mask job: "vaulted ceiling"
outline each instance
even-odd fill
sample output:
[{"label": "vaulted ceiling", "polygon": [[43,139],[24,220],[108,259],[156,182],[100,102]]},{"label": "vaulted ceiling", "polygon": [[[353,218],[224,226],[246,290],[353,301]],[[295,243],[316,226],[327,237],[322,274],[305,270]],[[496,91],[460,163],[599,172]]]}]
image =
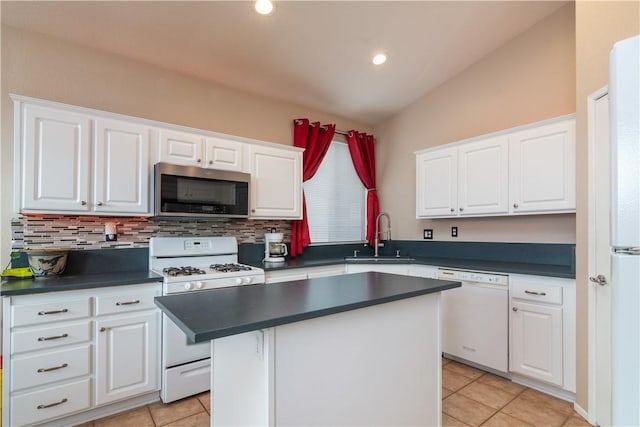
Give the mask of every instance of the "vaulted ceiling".
[{"label": "vaulted ceiling", "polygon": [[[102,1],[5,1],[1,2],[3,24],[39,32],[93,48],[111,52],[198,78],[257,94],[329,112],[369,124],[374,124],[397,112],[566,4],[561,1],[276,1],[275,12],[267,16],[257,15],[250,1],[142,1],[138,2]],[[371,65],[372,54],[382,50],[388,54],[388,62],[378,67]]]}]

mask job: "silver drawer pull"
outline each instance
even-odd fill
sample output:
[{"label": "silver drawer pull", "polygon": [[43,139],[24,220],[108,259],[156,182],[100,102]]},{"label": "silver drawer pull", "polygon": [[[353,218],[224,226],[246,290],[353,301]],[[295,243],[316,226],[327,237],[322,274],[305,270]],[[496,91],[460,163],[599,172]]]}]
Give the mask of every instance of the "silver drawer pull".
[{"label": "silver drawer pull", "polygon": [[38,315],[47,315],[54,314],[67,313],[68,311],[69,310],[65,308],[65,309],[56,310],[48,311],[42,311],[38,312]]},{"label": "silver drawer pull", "polygon": [[546,293],[544,292],[539,292],[535,291],[525,290],[524,292],[527,294],[533,295],[546,296]]},{"label": "silver drawer pull", "polygon": [[133,300],[135,301],[117,302],[116,301],[116,305],[119,306],[126,305],[130,305],[139,304],[140,302],[140,300]]},{"label": "silver drawer pull", "polygon": [[68,364],[66,363],[62,364],[62,365],[49,368],[40,368],[36,371],[39,373],[41,373],[53,371],[68,367]]},{"label": "silver drawer pull", "polygon": [[46,341],[59,339],[68,337],[68,335],[69,334],[65,333],[57,336],[44,337],[40,337],[39,336],[38,341]]},{"label": "silver drawer pull", "polygon": [[67,398],[63,398],[61,401],[49,404],[42,404],[37,406],[37,409],[44,409],[60,405],[67,402],[68,400]]}]

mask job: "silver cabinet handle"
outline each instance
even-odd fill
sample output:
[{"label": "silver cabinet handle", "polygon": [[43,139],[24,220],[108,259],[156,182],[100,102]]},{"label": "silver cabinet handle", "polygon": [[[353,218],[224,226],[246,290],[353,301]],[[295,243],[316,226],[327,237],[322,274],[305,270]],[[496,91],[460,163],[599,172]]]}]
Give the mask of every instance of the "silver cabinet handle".
[{"label": "silver cabinet handle", "polygon": [[605,276],[601,274],[600,274],[595,277],[591,276],[590,275],[589,280],[592,282],[602,286],[608,284],[608,283]]},{"label": "silver cabinet handle", "polygon": [[527,294],[533,295],[546,296],[546,293],[544,292],[539,292],[535,291],[525,290],[524,292]]},{"label": "silver cabinet handle", "polygon": [[105,327],[101,327],[99,331],[102,332],[108,331],[106,330],[109,329]]},{"label": "silver cabinet handle", "polygon": [[461,211],[462,211],[465,209],[462,207],[458,209]]},{"label": "silver cabinet handle", "polygon": [[513,307],[512,310],[512,311],[517,312],[518,310],[518,308],[517,307]]},{"label": "silver cabinet handle", "polygon": [[201,163],[201,159],[197,159],[196,161],[197,163]]},{"label": "silver cabinet handle", "polygon": [[213,160],[209,160],[208,164],[209,162],[209,165],[213,165]]},{"label": "silver cabinet handle", "polygon": [[57,370],[68,367],[68,364],[66,363],[62,364],[62,365],[49,368],[41,368],[37,369],[37,372],[40,373],[48,372]]},{"label": "silver cabinet handle", "polygon": [[48,311],[42,311],[38,312],[38,315],[47,315],[54,314],[67,313],[68,311],[69,310],[65,308],[65,309],[56,310]]},{"label": "silver cabinet handle", "polygon": [[135,301],[117,302],[116,301],[116,305],[119,306],[130,305],[139,304],[140,302],[140,300],[133,300]]},{"label": "silver cabinet handle", "polygon": [[353,256],[354,258],[358,256],[358,253],[361,251],[357,250],[354,250],[353,252]]},{"label": "silver cabinet handle", "polygon": [[98,201],[97,206],[103,206],[103,202],[99,202]]},{"label": "silver cabinet handle", "polygon": [[513,206],[514,208],[518,208],[519,207],[518,203],[514,203]]},{"label": "silver cabinet handle", "polygon": [[68,337],[68,335],[67,333],[63,333],[63,334],[57,336],[41,337],[38,338],[38,341],[44,341],[55,340]]},{"label": "silver cabinet handle", "polygon": [[67,398],[63,398],[61,401],[49,404],[42,404],[37,406],[37,409],[44,409],[60,405],[61,404],[65,403],[69,400]]},{"label": "silver cabinet handle", "polygon": [[88,205],[87,204],[87,202],[83,200],[82,202],[81,200],[81,205],[84,206]]},{"label": "silver cabinet handle", "polygon": [[456,210],[453,208],[451,208],[450,211],[453,212]]}]

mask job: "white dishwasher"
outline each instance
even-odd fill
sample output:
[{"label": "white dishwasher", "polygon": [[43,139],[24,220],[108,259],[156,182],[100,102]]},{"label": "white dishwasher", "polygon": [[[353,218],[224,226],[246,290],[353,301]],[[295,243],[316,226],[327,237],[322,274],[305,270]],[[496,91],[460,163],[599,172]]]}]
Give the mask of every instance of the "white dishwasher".
[{"label": "white dishwasher", "polygon": [[463,286],[441,292],[441,336],[443,353],[465,361],[503,373],[508,373],[508,275],[461,270],[439,269],[437,278],[442,279],[460,281]]}]

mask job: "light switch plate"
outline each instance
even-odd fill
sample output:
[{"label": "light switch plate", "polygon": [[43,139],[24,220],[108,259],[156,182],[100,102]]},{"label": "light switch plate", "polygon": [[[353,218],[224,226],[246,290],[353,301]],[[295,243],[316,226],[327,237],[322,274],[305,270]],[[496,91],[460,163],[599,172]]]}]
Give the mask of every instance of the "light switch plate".
[{"label": "light switch plate", "polygon": [[423,239],[433,240],[433,229],[424,229]]},{"label": "light switch plate", "polygon": [[451,236],[454,237],[458,237],[458,227],[456,226],[452,226],[451,229]]}]

